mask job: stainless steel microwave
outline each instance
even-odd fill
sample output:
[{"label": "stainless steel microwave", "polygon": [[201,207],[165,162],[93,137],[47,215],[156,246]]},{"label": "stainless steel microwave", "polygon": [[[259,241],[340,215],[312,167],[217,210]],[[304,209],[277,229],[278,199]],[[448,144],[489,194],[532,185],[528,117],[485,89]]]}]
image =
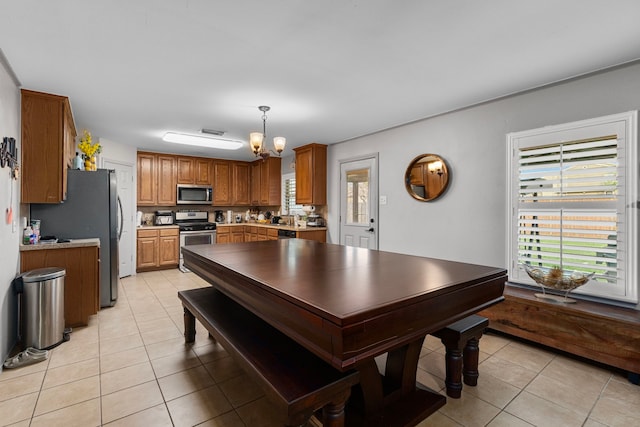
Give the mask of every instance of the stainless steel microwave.
[{"label": "stainless steel microwave", "polygon": [[177,184],[177,204],[211,204],[212,202],[213,190],[211,186],[203,185],[199,185]]}]

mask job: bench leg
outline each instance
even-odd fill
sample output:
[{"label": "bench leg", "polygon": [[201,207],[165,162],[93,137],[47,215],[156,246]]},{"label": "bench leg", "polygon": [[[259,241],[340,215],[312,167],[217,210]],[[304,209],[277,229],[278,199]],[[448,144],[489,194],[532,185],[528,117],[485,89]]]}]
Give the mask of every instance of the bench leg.
[{"label": "bench leg", "polygon": [[343,427],[345,424],[345,407],[350,394],[350,390],[347,390],[336,397],[334,401],[324,406],[322,410],[322,415],[323,419],[322,421],[323,427]]},{"label": "bench leg", "polygon": [[448,397],[455,398],[460,398],[462,387],[462,374],[463,358],[462,353],[457,346],[450,346],[446,348],[445,364],[446,362],[446,379],[445,377],[446,393]]},{"label": "bench leg", "polygon": [[183,307],[184,311],[184,326],[185,330],[184,334],[186,343],[191,343],[195,341],[196,330],[195,327],[195,316],[185,307]]},{"label": "bench leg", "polygon": [[464,383],[470,386],[476,386],[479,374],[478,370],[479,356],[479,338],[472,337],[467,342],[463,351],[463,360],[464,370],[463,368]]}]

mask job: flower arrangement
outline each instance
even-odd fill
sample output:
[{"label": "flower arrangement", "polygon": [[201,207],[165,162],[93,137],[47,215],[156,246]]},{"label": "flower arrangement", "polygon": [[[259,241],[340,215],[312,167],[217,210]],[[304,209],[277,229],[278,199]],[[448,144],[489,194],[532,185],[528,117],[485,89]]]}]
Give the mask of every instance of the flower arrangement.
[{"label": "flower arrangement", "polygon": [[97,142],[92,144],[92,137],[90,132],[87,129],[83,130],[83,135],[80,140],[78,147],[82,152],[85,159],[90,158],[101,152],[101,145]]}]

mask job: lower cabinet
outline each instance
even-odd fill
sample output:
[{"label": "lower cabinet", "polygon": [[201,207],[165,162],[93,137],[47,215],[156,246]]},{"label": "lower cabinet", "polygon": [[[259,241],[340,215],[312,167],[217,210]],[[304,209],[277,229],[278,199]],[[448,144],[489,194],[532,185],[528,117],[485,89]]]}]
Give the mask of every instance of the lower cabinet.
[{"label": "lower cabinet", "polygon": [[224,226],[218,225],[216,229],[216,244],[235,243],[241,243],[245,241],[244,228],[246,227],[240,226]]},{"label": "lower cabinet", "polygon": [[100,308],[99,281],[99,246],[89,246],[66,248],[54,248],[24,251],[20,252],[20,265],[21,273],[44,267],[60,267],[66,270],[64,281],[64,307],[65,327],[73,327],[86,326],[90,316],[96,314]]},{"label": "lower cabinet", "polygon": [[306,229],[303,231],[298,229],[296,237],[298,238],[318,241],[319,242],[326,243],[326,230],[312,230]]},{"label": "lower cabinet", "polygon": [[136,270],[141,271],[172,268],[177,267],[179,262],[179,229],[177,228],[171,228],[137,229],[137,261]]},{"label": "lower cabinet", "polygon": [[[230,226],[218,225],[216,242],[217,244],[274,240],[278,240],[278,228],[273,226],[269,227],[260,225]],[[305,229],[301,229],[296,232],[296,237],[303,239],[314,240],[325,243],[326,241],[326,230]]]}]

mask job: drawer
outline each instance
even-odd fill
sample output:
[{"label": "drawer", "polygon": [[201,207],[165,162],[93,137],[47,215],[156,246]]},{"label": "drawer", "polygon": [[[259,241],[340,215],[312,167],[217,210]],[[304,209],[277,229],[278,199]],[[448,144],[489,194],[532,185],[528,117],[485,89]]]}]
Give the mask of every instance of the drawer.
[{"label": "drawer", "polygon": [[258,227],[260,228],[257,228],[257,234],[262,235],[267,235],[267,229],[262,227]]},{"label": "drawer", "polygon": [[152,229],[148,230],[138,229],[137,232],[137,236],[138,238],[143,237],[157,237],[158,235],[157,231],[156,229]]},{"label": "drawer", "polygon": [[268,230],[267,228],[267,235],[270,237],[278,237],[278,230],[273,228],[269,228]]},{"label": "drawer", "polygon": [[216,229],[217,234],[226,234],[230,233],[231,229],[231,227],[227,226],[217,226]]},{"label": "drawer", "polygon": [[173,229],[162,229],[158,231],[160,231],[160,235],[161,237],[174,236],[178,236],[179,234],[179,229],[171,228]]}]

